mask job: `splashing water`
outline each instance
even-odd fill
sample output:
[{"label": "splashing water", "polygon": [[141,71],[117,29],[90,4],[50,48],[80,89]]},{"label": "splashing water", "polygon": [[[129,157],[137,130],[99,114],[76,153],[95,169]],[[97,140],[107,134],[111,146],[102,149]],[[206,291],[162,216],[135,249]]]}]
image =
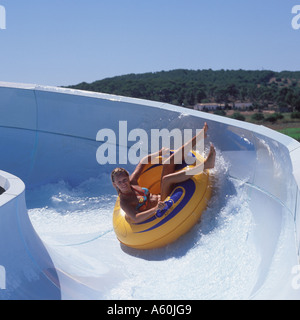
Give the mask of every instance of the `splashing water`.
[{"label": "splashing water", "polygon": [[[111,267],[120,273],[117,282],[111,274],[111,285],[101,292],[101,298],[106,299],[242,299],[248,297],[255,283],[257,266],[259,262],[259,256],[253,244],[248,236],[253,228],[252,214],[249,208],[247,195],[243,183],[230,178],[228,174],[228,166],[219,151],[215,169],[211,172],[214,182],[214,192],[208,207],[202,216],[201,221],[187,234],[174,243],[160,249],[145,251],[136,250],[120,245],[114,234],[112,224],[112,214],[116,196],[111,188],[103,185],[107,175],[97,179],[89,179],[74,189],[65,182],[50,184],[28,191],[27,198],[30,218],[36,230],[44,242],[55,250],[63,246],[64,252],[76,249],[78,255],[82,251],[82,258],[86,258],[85,243],[92,243],[97,238],[98,260],[102,261],[104,257],[111,256]],[[99,246],[99,242],[103,242],[103,246]],[[110,246],[106,247],[108,241]]]}]

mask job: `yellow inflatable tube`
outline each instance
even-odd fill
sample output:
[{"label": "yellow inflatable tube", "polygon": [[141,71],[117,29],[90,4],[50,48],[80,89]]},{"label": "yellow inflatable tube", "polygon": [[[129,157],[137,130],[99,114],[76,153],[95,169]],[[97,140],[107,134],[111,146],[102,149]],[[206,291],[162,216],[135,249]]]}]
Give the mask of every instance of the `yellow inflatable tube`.
[{"label": "yellow inflatable tube", "polygon": [[[114,230],[119,241],[127,246],[138,249],[152,249],[162,247],[173,242],[192,228],[198,221],[206,207],[211,195],[211,188],[208,169],[197,175],[193,176],[188,180],[177,185],[171,194],[166,200],[166,209],[161,212],[161,214],[156,214],[142,223],[132,223],[127,220],[124,212],[120,207],[119,196],[116,202],[113,215],[113,224]],[[138,182],[140,186],[148,188],[151,193],[156,194],[160,194],[160,184],[162,168],[162,164],[149,164],[145,166]],[[197,152],[192,152],[191,155],[199,160],[205,161]],[[184,164],[176,171],[187,169],[188,165]]]}]

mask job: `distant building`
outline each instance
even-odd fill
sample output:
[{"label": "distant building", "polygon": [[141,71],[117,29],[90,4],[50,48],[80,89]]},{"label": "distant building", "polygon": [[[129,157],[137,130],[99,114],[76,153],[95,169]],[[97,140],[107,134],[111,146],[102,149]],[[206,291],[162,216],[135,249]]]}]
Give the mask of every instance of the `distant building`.
[{"label": "distant building", "polygon": [[[199,103],[201,104],[196,104],[194,107],[195,110],[204,111],[213,111],[223,109],[225,109],[225,104],[211,103]],[[228,106],[237,109],[246,109],[253,106],[253,103],[249,102],[239,102],[235,103],[229,103]]]},{"label": "distant building", "polygon": [[244,103],[237,102],[239,103],[235,103],[234,106],[236,109],[246,109],[253,106],[253,103],[251,102],[242,102]]},{"label": "distant building", "polygon": [[196,104],[194,107],[195,110],[204,111],[212,111],[222,108],[220,109],[224,108],[224,105],[223,104],[211,103],[203,103],[199,104]]}]

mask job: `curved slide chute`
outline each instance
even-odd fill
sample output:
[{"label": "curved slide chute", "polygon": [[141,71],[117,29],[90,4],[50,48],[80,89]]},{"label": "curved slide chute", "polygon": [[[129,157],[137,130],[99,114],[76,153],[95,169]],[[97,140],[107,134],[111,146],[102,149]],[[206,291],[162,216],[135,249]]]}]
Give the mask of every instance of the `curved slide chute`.
[{"label": "curved slide chute", "polygon": [[[83,253],[78,253],[78,246],[69,247],[70,251],[63,247],[53,246],[42,240],[29,219],[25,195],[27,189],[63,180],[75,186],[102,173],[108,176],[115,164],[101,165],[97,161],[96,154],[101,143],[95,139],[99,130],[106,129],[116,133],[117,141],[116,155],[122,164],[127,159],[121,158],[136,141],[126,140],[120,132],[120,123],[127,121],[126,131],[142,128],[150,137],[151,129],[198,129],[206,120],[210,128],[209,139],[229,164],[228,175],[232,181],[243,184],[253,221],[253,227],[246,240],[254,246],[258,257],[254,279],[246,296],[238,297],[244,299],[300,299],[299,255],[300,235],[300,144],[295,140],[266,128],[167,104],[104,94],[34,85],[0,83],[0,148],[1,152],[0,167],[0,186],[7,191],[0,196],[0,299],[105,299],[110,289],[126,278],[125,270],[120,270],[117,255],[120,248],[98,237],[84,243]],[[112,253],[103,255],[103,251]]]}]

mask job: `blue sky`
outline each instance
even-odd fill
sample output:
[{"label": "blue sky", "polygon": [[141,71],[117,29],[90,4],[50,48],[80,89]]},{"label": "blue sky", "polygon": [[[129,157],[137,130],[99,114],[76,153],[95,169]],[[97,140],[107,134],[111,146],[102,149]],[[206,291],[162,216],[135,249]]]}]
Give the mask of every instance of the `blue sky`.
[{"label": "blue sky", "polygon": [[0,0],[0,4],[6,8],[6,30],[0,30],[0,81],[32,83],[51,85],[63,85],[76,84],[83,81],[90,82],[108,77],[125,74],[151,72],[181,68],[194,69],[239,69],[256,70],[267,69],[276,71],[287,70],[300,71],[300,30],[294,30],[291,25],[293,5],[300,5],[300,0],[76,0]]}]

